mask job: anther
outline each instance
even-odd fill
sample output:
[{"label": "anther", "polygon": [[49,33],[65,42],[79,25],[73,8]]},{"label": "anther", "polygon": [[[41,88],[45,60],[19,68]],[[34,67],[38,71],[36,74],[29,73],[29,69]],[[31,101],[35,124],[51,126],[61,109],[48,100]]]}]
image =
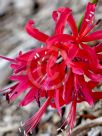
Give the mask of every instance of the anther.
[{"label": "anther", "polygon": [[92,17],[92,14],[89,14],[90,17]]},{"label": "anther", "polygon": [[40,57],[38,53],[35,54],[37,55],[35,56]]},{"label": "anther", "polygon": [[35,59],[37,59],[37,56],[34,56]]},{"label": "anther", "polygon": [[20,127],[19,130],[20,134],[22,132]]},{"label": "anther", "polygon": [[45,51],[45,56],[47,53],[47,51]]},{"label": "anther", "polygon": [[85,22],[89,22],[91,20],[88,19],[84,19],[87,21]]},{"label": "anther", "polygon": [[94,12],[90,11],[90,13],[94,15]]}]

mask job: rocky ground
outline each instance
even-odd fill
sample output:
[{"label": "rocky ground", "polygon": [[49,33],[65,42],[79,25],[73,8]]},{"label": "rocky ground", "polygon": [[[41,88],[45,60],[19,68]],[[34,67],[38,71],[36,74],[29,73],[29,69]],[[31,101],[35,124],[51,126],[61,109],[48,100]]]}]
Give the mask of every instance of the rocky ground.
[{"label": "rocky ground", "polygon": [[[79,20],[82,13],[83,11],[84,13],[85,6],[88,1],[88,0],[75,0],[25,0],[28,1],[22,0],[0,0],[0,55],[5,55],[9,57],[15,57],[20,50],[25,51],[30,49],[41,45],[41,43],[33,39],[25,32],[24,27],[25,24],[28,19],[31,18],[36,21],[36,26],[41,30],[51,35],[53,33],[54,27],[54,23],[51,17],[51,14],[53,10],[60,6],[67,6],[72,8],[74,12],[74,15],[77,21]],[[33,103],[23,108],[19,108],[17,105],[20,98],[16,101],[12,103],[8,104],[2,96],[0,96],[0,136],[23,136],[23,130],[21,133],[19,132],[20,122],[28,118],[34,113],[37,111],[37,104]],[[102,101],[97,101],[94,106],[95,107],[91,108],[85,103],[78,105],[77,110],[77,119],[75,127],[72,133],[72,136],[102,136]],[[49,107],[46,113],[43,117],[39,124],[33,132],[32,136],[67,136],[66,132],[68,128],[61,130],[57,131],[64,119],[67,114],[69,107],[64,107],[62,108],[63,112],[63,116],[62,119],[59,117],[55,110],[54,110]],[[12,83],[7,78],[11,73],[12,72],[10,68],[6,68],[9,66],[9,63],[4,61],[5,60],[0,60],[0,78],[1,76],[0,84],[0,88],[5,88],[3,87],[8,86]],[[100,0],[97,9],[96,15],[96,19],[98,19],[102,18],[102,1]],[[102,22],[99,27],[101,27],[102,29]],[[102,88],[100,85],[99,89],[102,90]],[[69,29],[66,31],[70,31]]]}]

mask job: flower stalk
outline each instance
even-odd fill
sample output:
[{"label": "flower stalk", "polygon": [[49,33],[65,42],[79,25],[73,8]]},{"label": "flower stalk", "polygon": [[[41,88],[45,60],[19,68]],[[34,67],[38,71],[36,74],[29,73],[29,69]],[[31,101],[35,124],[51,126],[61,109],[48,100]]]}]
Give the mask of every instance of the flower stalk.
[{"label": "flower stalk", "polygon": [[99,0],[91,0],[91,3],[96,4],[97,4]]}]

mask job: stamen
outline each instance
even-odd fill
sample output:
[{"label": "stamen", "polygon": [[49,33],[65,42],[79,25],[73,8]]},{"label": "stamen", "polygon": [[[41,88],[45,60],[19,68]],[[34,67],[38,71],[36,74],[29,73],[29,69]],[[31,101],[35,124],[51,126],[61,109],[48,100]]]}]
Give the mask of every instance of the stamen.
[{"label": "stamen", "polygon": [[41,49],[42,48],[45,46],[41,45]]},{"label": "stamen", "polygon": [[24,130],[24,136],[28,136],[26,132]]},{"label": "stamen", "polygon": [[87,21],[85,22],[89,22],[91,20],[88,19],[84,19]]},{"label": "stamen", "polygon": [[19,130],[20,134],[22,132],[20,127]]},{"label": "stamen", "polygon": [[66,82],[62,82],[63,87],[65,83]]},{"label": "stamen", "polygon": [[90,11],[90,13],[94,15],[94,12]]},{"label": "stamen", "polygon": [[21,125],[22,128],[24,125],[24,123],[23,122],[20,123]]},{"label": "stamen", "polygon": [[41,62],[38,61],[37,63],[40,65],[41,65]]},{"label": "stamen", "polygon": [[32,130],[31,129],[29,133],[32,134]]},{"label": "stamen", "polygon": [[7,60],[11,62],[16,62],[16,60],[14,59],[8,58],[0,55],[0,58]]},{"label": "stamen", "polygon": [[43,56],[42,60],[43,62],[45,58]]},{"label": "stamen", "polygon": [[47,53],[47,51],[45,51],[45,56]]},{"label": "stamen", "polygon": [[37,55],[35,56],[40,57],[38,53],[35,54]]},{"label": "stamen", "polygon": [[92,14],[89,14],[90,17],[92,17]]},{"label": "stamen", "polygon": [[69,128],[68,129],[70,128],[69,125],[67,125],[66,124],[65,129]]},{"label": "stamen", "polygon": [[62,128],[58,128],[57,131],[60,131],[61,129]]},{"label": "stamen", "polygon": [[35,59],[37,59],[37,56],[34,56]]}]

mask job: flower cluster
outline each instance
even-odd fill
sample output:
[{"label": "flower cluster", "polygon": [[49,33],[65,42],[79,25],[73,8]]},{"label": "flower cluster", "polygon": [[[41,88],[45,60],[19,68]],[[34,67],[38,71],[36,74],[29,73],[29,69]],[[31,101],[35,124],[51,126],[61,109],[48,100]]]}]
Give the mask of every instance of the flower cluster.
[{"label": "flower cluster", "polygon": [[[102,93],[94,90],[95,87],[102,82],[102,42],[94,47],[90,46],[89,42],[102,39],[102,30],[94,31],[96,32],[91,32],[98,24],[101,21],[95,21],[94,16],[96,4],[88,3],[79,31],[77,27],[74,19],[72,14],[72,10],[64,7],[58,8],[58,10],[53,12],[52,16],[55,22],[55,28],[54,32],[52,36],[48,36],[48,35],[41,32],[34,27],[34,22],[31,20],[29,20],[25,27],[27,32],[33,37],[40,41],[44,43],[44,47],[33,49],[25,53],[20,52],[18,56],[14,59],[5,58],[1,56],[3,58],[8,60],[12,62],[11,66],[13,70],[13,75],[9,78],[13,81],[16,81],[15,85],[14,85],[7,89],[2,91],[8,101],[14,100],[21,94],[27,90],[27,94],[19,104],[19,106],[25,106],[35,100],[40,108],[38,112],[35,114],[28,120],[24,122],[23,126],[25,130],[25,135],[29,133],[38,123],[49,105],[56,109],[61,117],[61,107],[65,105],[71,104],[71,107],[65,122],[69,124],[70,128],[70,132],[67,134],[69,135],[74,126],[74,124],[76,117],[76,107],[77,103],[80,103],[84,101],[88,102],[92,106],[96,100],[102,99]],[[71,30],[71,34],[65,34],[64,31],[67,22]],[[46,99],[42,106],[40,105],[40,101],[41,97]]]}]

